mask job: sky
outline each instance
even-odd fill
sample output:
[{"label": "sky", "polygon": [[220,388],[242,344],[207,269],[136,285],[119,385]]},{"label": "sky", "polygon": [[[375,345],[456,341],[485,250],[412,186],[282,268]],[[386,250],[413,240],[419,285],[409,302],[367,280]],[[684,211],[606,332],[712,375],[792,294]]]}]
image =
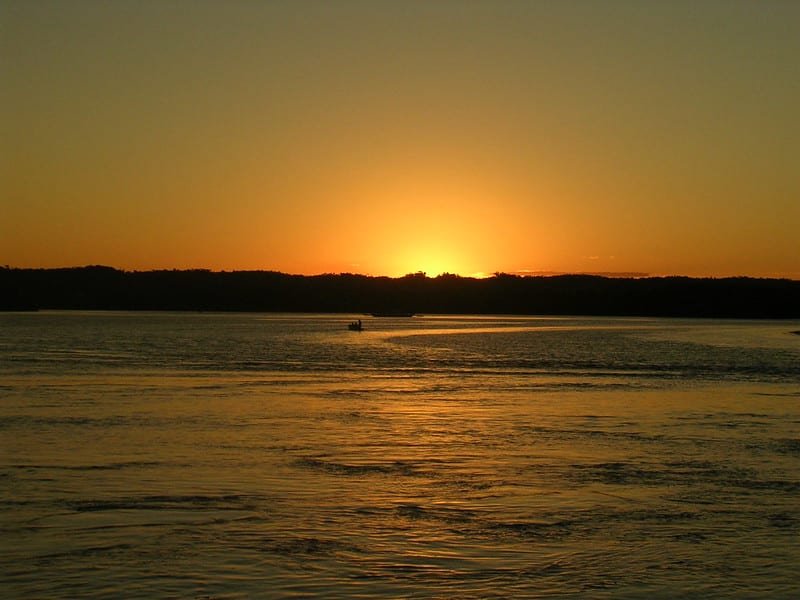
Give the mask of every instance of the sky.
[{"label": "sky", "polygon": [[129,270],[203,268],[218,270],[262,269],[307,274],[347,272],[396,276],[414,272],[463,274],[575,272],[705,276],[800,277],[800,1],[715,0],[654,2],[640,0],[488,1],[127,0],[97,1],[0,0],[0,266],[47,267],[103,264]]}]

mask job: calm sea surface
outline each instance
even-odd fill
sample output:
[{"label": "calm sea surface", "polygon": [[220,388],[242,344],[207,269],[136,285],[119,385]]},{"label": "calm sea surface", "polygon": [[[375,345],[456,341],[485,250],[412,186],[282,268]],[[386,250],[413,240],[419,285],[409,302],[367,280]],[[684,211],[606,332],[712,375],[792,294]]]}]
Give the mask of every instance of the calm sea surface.
[{"label": "calm sea surface", "polygon": [[303,315],[44,312],[0,315],[0,595],[4,598],[562,598],[800,598],[800,335],[800,322],[746,322],[628,319],[477,317],[420,317],[390,320],[364,317],[364,332],[349,332],[345,325],[357,316]]}]

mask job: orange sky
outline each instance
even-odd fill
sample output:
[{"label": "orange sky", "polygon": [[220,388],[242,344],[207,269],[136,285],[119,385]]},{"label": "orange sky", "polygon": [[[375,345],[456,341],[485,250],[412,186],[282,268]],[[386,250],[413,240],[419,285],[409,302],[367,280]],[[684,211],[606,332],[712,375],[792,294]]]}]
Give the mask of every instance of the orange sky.
[{"label": "orange sky", "polygon": [[775,1],[614,2],[245,2],[61,2],[4,0],[0,5],[0,211],[0,264],[24,267],[105,264],[127,269],[175,268],[270,269],[296,273],[347,272],[399,275],[415,271],[473,273],[543,271],[800,277],[800,117],[800,35],[800,3]]}]

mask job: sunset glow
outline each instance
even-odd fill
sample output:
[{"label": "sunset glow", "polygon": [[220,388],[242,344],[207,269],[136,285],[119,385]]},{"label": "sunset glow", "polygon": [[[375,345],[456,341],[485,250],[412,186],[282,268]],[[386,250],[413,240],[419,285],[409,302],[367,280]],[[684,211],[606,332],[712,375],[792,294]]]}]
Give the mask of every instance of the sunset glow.
[{"label": "sunset glow", "polygon": [[18,598],[651,598],[787,598],[800,588],[800,128],[800,0],[0,0],[0,479],[3,540],[2,600]]},{"label": "sunset glow", "polygon": [[358,272],[368,274],[534,272],[634,272],[704,276],[744,275],[800,278],[800,181],[796,175],[800,141],[795,110],[800,103],[799,3],[660,3],[644,9],[639,2],[589,3],[365,3],[353,0],[326,6],[308,2],[138,3],[4,2],[0,7],[3,86],[0,263],[28,268],[106,263],[124,269],[180,268],[263,269],[295,273]]}]

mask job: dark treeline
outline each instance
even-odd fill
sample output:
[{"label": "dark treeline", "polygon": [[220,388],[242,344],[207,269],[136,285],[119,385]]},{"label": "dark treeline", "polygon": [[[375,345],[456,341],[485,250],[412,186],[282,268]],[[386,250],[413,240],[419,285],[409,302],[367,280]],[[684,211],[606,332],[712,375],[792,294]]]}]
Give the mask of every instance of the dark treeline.
[{"label": "dark treeline", "polygon": [[800,318],[800,280],[743,278],[703,279],[683,277],[643,278],[612,278],[588,275],[526,276],[499,274],[485,280],[448,275],[431,278],[420,273],[394,278],[346,274],[305,276],[266,271],[214,272],[203,270],[127,272],[101,265],[80,268],[42,269],[0,268],[0,310],[71,309],[316,312],[343,312],[358,313],[398,311],[425,313],[594,315],[754,318]]}]

